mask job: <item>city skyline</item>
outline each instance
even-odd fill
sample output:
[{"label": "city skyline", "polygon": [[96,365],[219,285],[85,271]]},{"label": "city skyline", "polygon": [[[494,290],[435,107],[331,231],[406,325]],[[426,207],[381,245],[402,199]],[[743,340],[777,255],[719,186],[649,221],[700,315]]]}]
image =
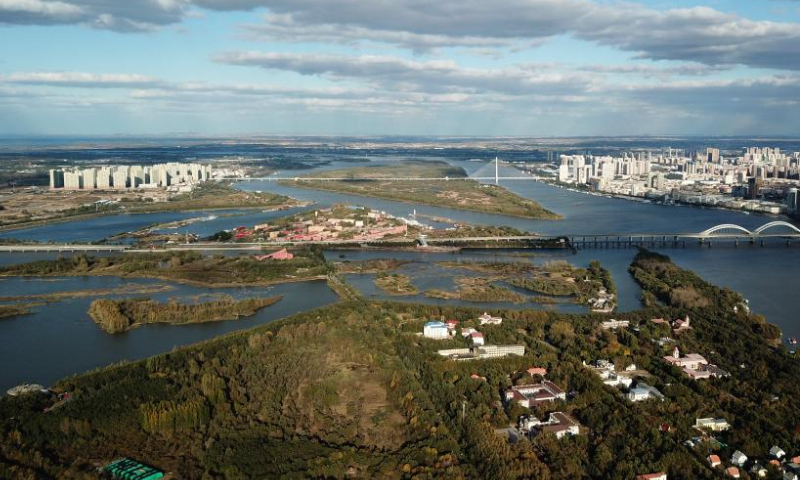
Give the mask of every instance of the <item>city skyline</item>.
[{"label": "city skyline", "polygon": [[0,31],[7,41],[0,43],[0,133],[15,135],[69,134],[134,135],[188,133],[202,135],[276,134],[329,135],[601,136],[606,135],[794,135],[800,116],[797,105],[800,94],[800,2],[789,0],[729,1],[643,1],[628,3],[581,0],[522,0],[504,4],[502,10],[481,2],[446,1],[426,6],[406,1],[383,4],[338,0],[324,3],[270,1],[162,0],[120,4],[93,1],[0,0]]}]

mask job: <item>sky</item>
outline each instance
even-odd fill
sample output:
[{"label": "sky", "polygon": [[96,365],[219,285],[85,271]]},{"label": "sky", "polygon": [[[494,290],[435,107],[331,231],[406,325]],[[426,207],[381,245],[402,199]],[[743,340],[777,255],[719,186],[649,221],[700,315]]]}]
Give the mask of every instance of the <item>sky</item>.
[{"label": "sky", "polygon": [[800,0],[650,0],[628,1],[584,0],[201,0],[0,0],[0,135],[252,135],[430,135],[501,136],[760,135],[800,136]]}]

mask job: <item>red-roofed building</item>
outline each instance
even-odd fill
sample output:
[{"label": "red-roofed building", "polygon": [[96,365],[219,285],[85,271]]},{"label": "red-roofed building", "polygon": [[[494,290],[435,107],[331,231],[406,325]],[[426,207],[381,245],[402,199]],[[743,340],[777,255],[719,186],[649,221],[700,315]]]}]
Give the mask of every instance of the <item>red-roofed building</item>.
[{"label": "red-roofed building", "polygon": [[526,370],[528,374],[532,376],[537,375],[545,376],[547,374],[547,370],[545,368],[539,367],[532,367]]},{"label": "red-roofed building", "polygon": [[480,332],[474,332],[470,334],[470,338],[473,345],[479,346],[483,346],[485,343],[484,338],[484,334]]},{"label": "red-roofed building", "polygon": [[269,259],[278,260],[290,260],[294,257],[292,253],[289,253],[286,249],[282,249],[275,252],[265,255],[258,255],[254,256],[255,259],[261,261]]},{"label": "red-roofed building", "polygon": [[637,475],[636,480],[668,480],[667,474],[663,472],[657,472],[655,473]]},{"label": "red-roofed building", "polygon": [[726,468],[726,473],[729,477],[734,478],[740,478],[740,472],[738,468],[733,466]]},{"label": "red-roofed building", "polygon": [[529,408],[543,403],[552,402],[556,400],[565,400],[566,396],[565,392],[552,382],[545,380],[543,382],[531,385],[521,385],[512,387],[504,393],[507,401],[515,401],[524,407]]},{"label": "red-roofed building", "polygon": [[709,463],[711,467],[716,467],[720,465],[721,465],[721,460],[719,456],[714,454],[707,456],[707,458]]}]

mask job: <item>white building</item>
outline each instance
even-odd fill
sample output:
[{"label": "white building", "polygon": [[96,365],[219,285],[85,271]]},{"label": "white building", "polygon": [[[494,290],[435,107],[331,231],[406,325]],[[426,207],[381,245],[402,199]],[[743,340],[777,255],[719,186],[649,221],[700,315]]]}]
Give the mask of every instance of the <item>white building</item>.
[{"label": "white building", "polygon": [[641,382],[639,382],[636,386],[630,389],[626,396],[631,402],[636,402],[654,399],[663,400],[665,397],[656,388]]},{"label": "white building", "polygon": [[695,428],[708,430],[716,432],[726,431],[730,429],[730,424],[723,418],[696,418]]},{"label": "white building", "polygon": [[484,334],[480,332],[474,332],[470,335],[470,339],[472,343],[472,345],[477,346],[484,346],[485,343]]},{"label": "white building", "polygon": [[552,412],[546,421],[540,421],[535,415],[525,415],[520,417],[518,424],[520,429],[529,435],[535,432],[547,433],[545,432],[553,433],[559,439],[568,436],[580,435],[580,425],[576,419],[569,415],[563,412]]},{"label": "white building", "polygon": [[502,323],[502,317],[495,317],[490,315],[486,312],[479,317],[480,324],[483,325],[490,324],[494,325],[498,325]]},{"label": "white building", "polygon": [[449,338],[448,327],[442,322],[432,321],[424,324],[423,331],[423,336],[427,338],[438,339],[445,339]]},{"label": "white building", "polygon": [[742,452],[738,450],[736,450],[732,456],[731,459],[731,463],[736,466],[740,467],[744,466],[748,459],[748,457]]}]

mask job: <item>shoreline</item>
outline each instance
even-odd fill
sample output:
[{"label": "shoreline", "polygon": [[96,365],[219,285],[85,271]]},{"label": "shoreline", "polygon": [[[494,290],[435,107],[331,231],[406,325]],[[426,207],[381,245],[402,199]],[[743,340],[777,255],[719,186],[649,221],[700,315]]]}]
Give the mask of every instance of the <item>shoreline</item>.
[{"label": "shoreline", "polygon": [[[294,199],[298,205],[278,206],[254,206],[238,207],[234,206],[218,207],[169,209],[154,211],[135,211],[125,210],[110,212],[102,212],[74,215],[63,217],[55,217],[51,219],[43,219],[17,224],[0,225],[0,232],[20,230],[53,224],[84,220],[119,215],[143,215],[165,213],[184,213],[210,211],[233,210],[256,210],[261,209],[270,211],[278,211],[292,208],[309,206],[314,204],[314,202],[304,202]],[[144,228],[150,228],[161,224],[156,223]]]},{"label": "shoreline", "polygon": [[774,214],[764,212],[733,208],[723,206],[715,205],[696,204],[681,202],[680,201],[671,205],[665,204],[660,204],[647,198],[629,195],[599,191],[593,191],[577,188],[573,185],[552,181],[545,180],[541,177],[537,177],[534,181],[553,187],[565,189],[571,192],[614,199],[666,207],[683,207],[712,210],[735,212],[745,215],[753,215],[783,219],[791,222],[796,220],[784,213]]}]

